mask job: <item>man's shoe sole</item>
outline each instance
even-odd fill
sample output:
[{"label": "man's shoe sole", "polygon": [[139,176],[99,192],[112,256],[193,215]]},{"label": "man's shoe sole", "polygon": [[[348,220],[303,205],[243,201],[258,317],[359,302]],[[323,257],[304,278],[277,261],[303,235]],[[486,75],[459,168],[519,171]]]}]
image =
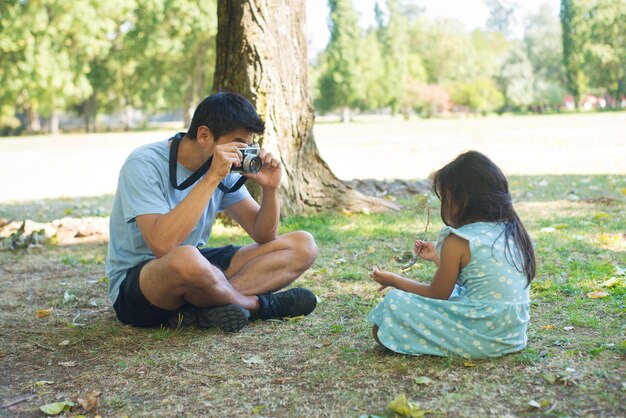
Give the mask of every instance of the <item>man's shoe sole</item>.
[{"label": "man's shoe sole", "polygon": [[198,327],[203,328],[216,328],[226,332],[237,332],[246,326],[250,315],[249,311],[237,305],[230,304],[228,305],[201,309],[197,314],[198,323]]}]

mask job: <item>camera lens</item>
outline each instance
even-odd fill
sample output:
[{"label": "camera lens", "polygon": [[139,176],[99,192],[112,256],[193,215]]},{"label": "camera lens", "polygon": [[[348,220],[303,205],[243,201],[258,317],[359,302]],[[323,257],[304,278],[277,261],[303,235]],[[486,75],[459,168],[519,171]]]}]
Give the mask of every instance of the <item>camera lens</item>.
[{"label": "camera lens", "polygon": [[255,173],[259,172],[262,166],[262,162],[261,157],[248,155],[244,158],[243,165],[244,172]]}]

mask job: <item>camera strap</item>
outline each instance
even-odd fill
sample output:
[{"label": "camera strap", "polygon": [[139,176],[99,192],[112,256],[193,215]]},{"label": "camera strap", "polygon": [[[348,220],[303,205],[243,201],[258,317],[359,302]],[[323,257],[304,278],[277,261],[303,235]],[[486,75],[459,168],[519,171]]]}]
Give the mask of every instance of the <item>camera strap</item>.
[{"label": "camera strap", "polygon": [[[177,157],[180,140],[185,136],[186,132],[179,132],[168,140],[171,141],[169,160],[169,170],[170,182],[173,187],[178,190],[184,190],[191,186],[208,171],[212,161],[212,156],[197,170],[180,184],[177,184]],[[241,176],[231,188],[226,187],[221,181],[218,185],[218,188],[225,193],[232,193],[240,189],[247,180],[246,176]]]}]

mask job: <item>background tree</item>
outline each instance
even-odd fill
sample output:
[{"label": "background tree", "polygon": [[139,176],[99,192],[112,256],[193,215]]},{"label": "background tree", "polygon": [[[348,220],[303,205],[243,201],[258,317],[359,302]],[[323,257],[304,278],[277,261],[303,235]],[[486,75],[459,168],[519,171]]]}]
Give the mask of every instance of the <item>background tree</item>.
[{"label": "background tree", "polygon": [[609,105],[616,108],[619,101],[626,93],[626,0],[597,0],[591,4],[591,9],[587,20],[588,28],[585,45],[585,71],[590,85],[596,89],[600,95],[606,95],[609,99]]},{"label": "background tree", "polygon": [[305,31],[305,9],[304,0],[261,0],[254,2],[242,0],[218,0],[218,13],[217,56],[214,83],[214,90],[222,89],[241,93],[250,100],[266,123],[266,132],[261,140],[263,146],[279,157],[284,165],[285,173],[281,186],[282,214],[290,214],[332,208],[344,208],[350,210],[359,210],[365,207],[379,209],[394,207],[387,202],[362,195],[340,181],[331,171],[320,155],[313,136],[314,114],[308,91],[307,70],[307,43]]},{"label": "background tree", "polygon": [[[402,104],[405,90],[405,86],[409,83],[408,62],[409,51],[408,38],[408,20],[400,14],[398,0],[386,0],[388,15],[385,20],[381,15],[382,11],[378,8],[376,12],[379,24],[378,31],[379,35],[378,37],[383,53],[384,80],[383,85],[387,94],[386,103],[391,109],[394,115],[399,111]],[[376,62],[367,59],[368,65],[377,65]],[[406,108],[403,110],[406,115],[407,110]]]},{"label": "background tree", "polygon": [[563,67],[562,38],[560,25],[557,17],[553,15],[550,5],[544,2],[535,14],[530,15],[525,21],[524,40],[524,46],[533,70],[534,86],[534,98],[533,103],[540,110],[550,107],[557,107],[562,103],[565,92],[563,87],[565,78]]},{"label": "background tree", "polygon": [[516,1],[506,0],[485,0],[485,4],[489,10],[489,16],[486,25],[488,30],[501,33],[507,37],[511,37],[513,33],[512,29],[515,23],[515,13],[517,6]]},{"label": "background tree", "polygon": [[562,29],[562,36],[563,58],[566,80],[566,84],[567,90],[573,95],[575,106],[578,107],[581,93],[585,88],[586,81],[583,69],[584,65],[584,60],[583,49],[586,26],[582,2],[577,0],[561,0],[560,11],[560,18]]},{"label": "background tree", "polygon": [[315,104],[322,110],[329,110],[342,107],[344,124],[349,122],[350,108],[358,104],[360,97],[364,93],[360,76],[358,72],[359,64],[358,56],[361,49],[361,31],[358,24],[358,16],[352,5],[351,0],[328,0],[330,11],[330,40],[325,53],[324,71],[321,75],[319,81],[320,90],[324,92]]}]

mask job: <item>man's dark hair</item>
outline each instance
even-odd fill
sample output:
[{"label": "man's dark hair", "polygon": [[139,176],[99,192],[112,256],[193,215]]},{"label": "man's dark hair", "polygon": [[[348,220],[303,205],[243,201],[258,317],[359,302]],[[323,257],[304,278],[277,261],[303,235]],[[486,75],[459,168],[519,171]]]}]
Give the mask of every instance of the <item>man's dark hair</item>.
[{"label": "man's dark hair", "polygon": [[264,133],[265,123],[261,120],[254,107],[246,98],[238,94],[231,92],[219,92],[205,98],[198,106],[194,112],[189,129],[187,133],[187,137],[197,140],[197,131],[200,126],[207,126],[210,130],[215,140],[237,129],[242,128],[250,132],[257,133]]}]

